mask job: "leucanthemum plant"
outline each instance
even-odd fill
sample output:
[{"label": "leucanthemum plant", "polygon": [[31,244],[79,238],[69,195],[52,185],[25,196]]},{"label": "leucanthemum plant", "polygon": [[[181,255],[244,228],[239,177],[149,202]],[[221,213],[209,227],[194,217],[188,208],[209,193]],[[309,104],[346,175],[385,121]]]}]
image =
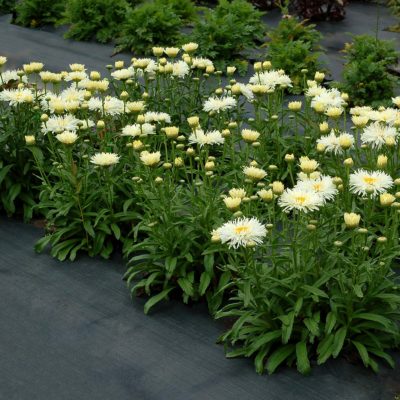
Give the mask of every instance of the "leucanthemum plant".
[{"label": "leucanthemum plant", "polygon": [[13,71],[5,71],[6,57],[0,57],[0,167],[1,209],[11,215],[24,212],[25,218],[43,218],[47,232],[36,246],[36,251],[48,251],[60,260],[73,260],[81,254],[106,257],[119,250],[128,261],[125,278],[133,296],[148,296],[144,307],[146,314],[160,302],[173,298],[188,303],[205,300],[212,316],[234,320],[231,328],[220,337],[229,356],[253,357],[257,372],[273,372],[283,364],[295,365],[301,373],[308,373],[313,359],[320,364],[344,354],[356,354],[364,365],[377,371],[379,359],[393,365],[389,350],[399,346],[400,293],[394,265],[400,254],[398,238],[400,202],[399,140],[400,115],[398,98],[393,98],[392,108],[348,107],[349,95],[324,86],[321,72],[305,83],[304,95],[287,103],[285,96],[293,84],[291,77],[267,60],[254,63],[254,73],[246,83],[234,80],[234,67],[227,68],[228,83],[211,60],[197,56],[198,44],[190,42],[182,47],[153,47],[153,58],[133,58],[129,64],[118,60],[105,71],[89,71],[84,65],[72,63],[67,71],[52,72],[36,61]]}]

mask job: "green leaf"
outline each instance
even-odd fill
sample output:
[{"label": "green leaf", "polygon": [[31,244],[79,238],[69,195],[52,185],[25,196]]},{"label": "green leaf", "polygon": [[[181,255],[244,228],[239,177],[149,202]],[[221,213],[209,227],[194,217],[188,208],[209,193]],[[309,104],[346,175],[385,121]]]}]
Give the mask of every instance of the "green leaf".
[{"label": "green leaf", "polygon": [[0,184],[1,184],[5,177],[8,173],[9,171],[13,166],[13,164],[11,164],[6,166],[2,168],[1,167],[0,174]]},{"label": "green leaf", "polygon": [[320,297],[329,298],[329,297],[325,292],[320,289],[313,286],[307,285],[303,285],[303,288],[307,291],[311,293],[316,296]]},{"label": "green leaf", "polygon": [[95,237],[95,232],[92,225],[90,220],[84,220],[83,223],[84,228],[87,233],[92,237]]},{"label": "green leaf", "polygon": [[144,313],[147,314],[153,306],[167,297],[170,292],[175,288],[171,287],[169,288],[163,290],[163,291],[152,297],[145,303],[144,308]]},{"label": "green leaf", "polygon": [[179,285],[184,292],[186,294],[189,296],[193,296],[193,286],[191,282],[186,278],[179,278],[177,281]]},{"label": "green leaf", "polygon": [[260,347],[264,346],[269,343],[281,337],[281,330],[276,330],[264,334],[259,337],[250,344],[248,352],[246,354],[247,356],[251,356],[252,354],[260,349]]},{"label": "green leaf", "polygon": [[395,367],[395,362],[393,358],[387,353],[383,351],[376,349],[371,349],[370,347],[369,352],[385,360],[390,366],[390,367],[394,369]]},{"label": "green leaf", "polygon": [[366,348],[362,343],[353,340],[352,342],[357,349],[360,356],[363,362],[367,368],[370,363],[370,361],[367,349]]},{"label": "green leaf", "polygon": [[243,294],[244,298],[243,300],[243,304],[245,308],[248,307],[252,298],[251,289],[251,284],[248,280],[244,282],[243,287]]},{"label": "green leaf", "polygon": [[209,273],[207,272],[203,272],[201,275],[200,280],[199,289],[199,293],[202,297],[204,295],[211,281],[211,277]]},{"label": "green leaf", "polygon": [[41,253],[44,249],[50,242],[51,241],[53,236],[51,235],[47,235],[43,237],[36,242],[34,248],[36,252]]},{"label": "green leaf", "polygon": [[214,253],[209,253],[211,254],[206,254],[204,257],[204,266],[206,271],[207,271],[211,276],[213,272],[214,260]]},{"label": "green leaf", "polygon": [[300,297],[296,302],[294,308],[294,312],[296,316],[298,315],[301,310],[301,309],[303,305],[303,297]]},{"label": "green leaf", "polygon": [[287,344],[290,339],[292,333],[294,321],[294,317],[295,317],[294,311],[293,311],[288,314],[284,316],[280,316],[279,318],[282,322],[281,331],[282,329],[282,342],[283,344]]},{"label": "green leaf", "polygon": [[355,293],[357,297],[361,298],[364,297],[364,294],[363,294],[361,285],[356,284],[356,285],[353,286],[354,293]]},{"label": "green leaf", "polygon": [[317,361],[319,365],[323,364],[325,362],[331,357],[333,350],[334,335],[332,334],[331,334],[327,336],[319,343],[317,350],[318,355],[318,359]]},{"label": "green leaf", "polygon": [[268,359],[267,366],[267,370],[269,374],[272,374],[279,366],[283,362],[291,355],[292,355],[296,347],[292,344],[287,344],[274,351]]},{"label": "green leaf", "polygon": [[353,315],[353,319],[357,318],[358,319],[363,319],[373,321],[378,323],[382,325],[386,328],[389,328],[391,325],[391,321],[387,318],[377,314],[371,313],[359,313]]},{"label": "green leaf", "polygon": [[254,362],[256,371],[258,374],[262,374],[264,372],[264,368],[265,362],[264,360],[266,356],[269,351],[269,347],[267,347],[260,351],[255,358]]},{"label": "green leaf", "polygon": [[174,273],[177,263],[177,257],[169,257],[171,256],[167,257],[165,261],[165,265],[167,273],[171,275]]},{"label": "green leaf", "polygon": [[332,311],[328,313],[326,318],[325,331],[326,334],[330,334],[335,326],[336,325],[337,317],[336,313]]},{"label": "green leaf", "polygon": [[305,375],[310,373],[311,369],[310,362],[308,357],[308,353],[307,346],[306,342],[302,341],[303,342],[298,342],[296,345],[296,357],[297,361],[296,362],[298,371],[302,374]]},{"label": "green leaf", "polygon": [[343,347],[344,343],[347,333],[347,327],[341,327],[336,333],[334,338],[332,355],[335,359],[338,356]]},{"label": "green leaf", "polygon": [[120,229],[117,224],[113,223],[112,223],[110,227],[113,232],[116,239],[119,240],[121,236],[121,233]]}]

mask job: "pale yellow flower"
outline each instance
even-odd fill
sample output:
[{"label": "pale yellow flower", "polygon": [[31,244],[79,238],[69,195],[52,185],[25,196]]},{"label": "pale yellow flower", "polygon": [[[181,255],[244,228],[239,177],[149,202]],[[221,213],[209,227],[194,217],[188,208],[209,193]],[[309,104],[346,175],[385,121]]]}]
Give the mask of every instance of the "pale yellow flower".
[{"label": "pale yellow flower", "polygon": [[347,228],[353,229],[358,227],[360,222],[361,217],[359,214],[353,213],[344,213],[344,221]]},{"label": "pale yellow flower", "polygon": [[152,167],[158,166],[157,165],[160,161],[161,157],[161,153],[159,151],[155,152],[142,151],[140,154],[140,159],[144,165]]}]

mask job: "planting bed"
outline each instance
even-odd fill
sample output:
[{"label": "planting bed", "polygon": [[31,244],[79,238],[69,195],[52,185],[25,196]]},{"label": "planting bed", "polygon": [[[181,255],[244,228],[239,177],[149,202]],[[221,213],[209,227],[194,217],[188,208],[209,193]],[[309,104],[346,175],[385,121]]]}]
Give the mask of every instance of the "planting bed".
[{"label": "planting bed", "polygon": [[223,324],[212,321],[203,305],[189,307],[173,301],[160,307],[150,317],[143,314],[143,300],[132,302],[121,277],[125,265],[119,260],[103,260],[83,258],[76,262],[59,262],[46,255],[36,255],[30,250],[42,233],[40,229],[11,220],[0,219],[0,287],[1,297],[0,318],[0,398],[10,400],[76,399],[161,400],[251,399],[288,400],[393,400],[395,394],[400,392],[399,371],[385,368],[377,375],[360,365],[353,365],[342,359],[314,368],[311,376],[305,378],[292,369],[283,369],[271,376],[259,376],[254,373],[252,362],[246,359],[229,360],[224,358],[222,346],[216,345],[214,340],[224,328]]},{"label": "planting bed", "polygon": [[[187,54],[178,63],[173,54],[168,65],[159,59],[154,71],[146,69],[153,61],[137,60],[130,69],[115,65],[110,82],[92,73],[89,79],[80,63],[107,76],[104,66],[120,59],[128,66],[132,55],[122,54],[112,59],[113,46],[63,40],[61,30],[32,30],[8,24],[8,16],[0,17],[0,56],[8,57],[7,70],[31,61],[43,62],[47,71],[73,70],[60,75],[42,72],[43,93],[36,85],[42,64],[24,65],[29,83],[1,91],[2,129],[0,183],[2,204],[10,216],[22,202],[26,221],[36,211],[36,216],[30,224],[0,215],[0,399],[139,399],[218,399],[399,400],[400,390],[398,341],[399,287],[390,267],[398,261],[399,198],[399,173],[400,97],[389,99],[388,109],[348,108],[348,94],[325,87],[324,74],[318,73],[303,97],[287,104],[288,87],[295,81],[266,62],[258,64],[248,86],[219,82],[218,74]],[[374,34],[377,6],[354,2],[349,7],[346,21],[319,24],[332,79],[340,79],[342,67],[339,51],[350,38],[345,32]],[[381,29],[394,23],[385,8],[380,13],[379,38],[400,38]],[[263,19],[274,27],[280,17],[274,10]],[[79,100],[57,98],[58,84],[64,78],[62,96],[79,96]],[[133,302],[123,278],[129,258],[128,287],[133,289]],[[59,128],[57,120],[70,119],[70,127]],[[224,350],[232,351],[231,356],[249,356],[230,360],[224,357]],[[253,361],[258,372],[275,372],[272,376],[255,374]],[[222,333],[226,348],[215,341]],[[381,359],[397,367],[391,370]]]}]

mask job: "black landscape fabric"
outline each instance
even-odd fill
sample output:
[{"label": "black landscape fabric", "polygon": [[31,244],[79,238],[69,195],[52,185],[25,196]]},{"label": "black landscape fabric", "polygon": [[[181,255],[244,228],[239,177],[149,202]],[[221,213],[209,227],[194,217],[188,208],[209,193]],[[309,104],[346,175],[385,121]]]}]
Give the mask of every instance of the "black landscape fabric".
[{"label": "black landscape fabric", "polygon": [[[33,251],[34,242],[41,237],[43,231],[33,226],[2,218],[0,222],[0,400],[209,400],[239,400],[256,399],[279,400],[392,400],[400,391],[399,357],[397,353],[397,369],[393,370],[383,367],[378,375],[359,365],[353,365],[343,360],[336,360],[321,367],[315,366],[310,377],[303,377],[293,369],[283,368],[272,376],[258,376],[253,369],[252,361],[247,359],[226,360],[221,346],[214,343],[224,328],[223,323],[212,321],[203,305],[189,307],[172,301],[157,307],[149,317],[143,314],[143,299],[132,301],[121,277],[124,271],[122,260],[105,261],[96,259],[80,258],[74,263],[61,263],[46,255],[36,255]],[[88,68],[102,71],[105,65],[113,62],[113,47],[92,43],[65,41],[58,32],[31,30],[10,25],[8,15],[0,18],[0,54],[9,57],[9,67],[16,67],[27,61],[43,61],[50,70],[66,69],[69,63],[76,62],[84,63]],[[376,5],[353,3],[348,8],[346,21],[338,23],[323,23],[318,26],[325,36],[323,44],[328,50],[327,57],[335,79],[340,78],[341,62],[338,52],[350,38],[346,33],[373,33],[376,25]],[[380,38],[395,38],[400,49],[400,35],[381,31],[393,22],[386,10],[381,10]],[[279,19],[277,13],[270,13],[265,18],[271,25]],[[130,60],[130,55],[118,55],[117,59]]]}]

